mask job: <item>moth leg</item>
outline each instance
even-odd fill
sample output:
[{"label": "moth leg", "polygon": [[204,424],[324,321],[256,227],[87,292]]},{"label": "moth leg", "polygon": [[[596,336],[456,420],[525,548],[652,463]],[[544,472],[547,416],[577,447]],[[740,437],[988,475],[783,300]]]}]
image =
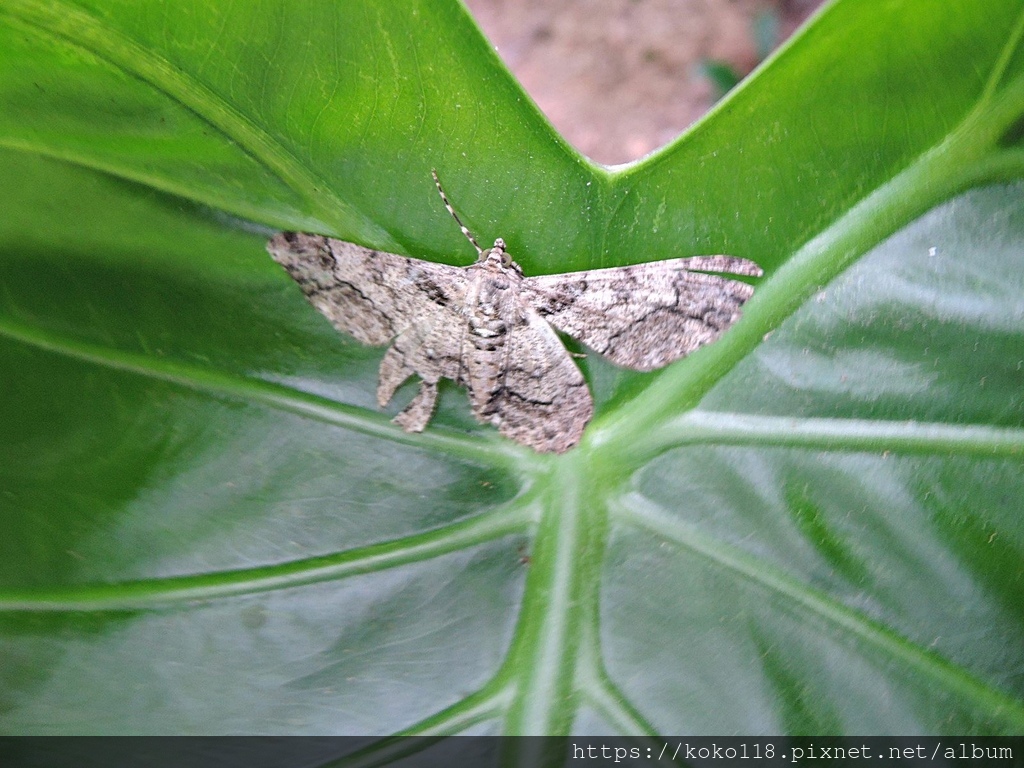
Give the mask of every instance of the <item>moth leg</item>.
[{"label": "moth leg", "polygon": [[405,355],[393,345],[387,350],[379,368],[379,379],[377,391],[377,401],[380,407],[385,407],[391,400],[395,392],[415,371],[406,365]]},{"label": "moth leg", "polygon": [[393,422],[399,425],[407,432],[422,432],[432,417],[435,408],[438,391],[436,382],[432,383],[426,381],[422,381],[418,392],[409,405],[394,418]]}]

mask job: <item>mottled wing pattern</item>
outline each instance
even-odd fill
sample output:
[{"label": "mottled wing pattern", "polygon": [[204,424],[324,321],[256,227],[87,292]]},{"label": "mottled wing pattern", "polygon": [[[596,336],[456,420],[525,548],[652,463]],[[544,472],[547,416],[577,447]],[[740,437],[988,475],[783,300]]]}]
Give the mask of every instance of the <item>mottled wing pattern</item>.
[{"label": "mottled wing pattern", "polygon": [[408,431],[422,431],[432,416],[437,395],[437,384],[441,378],[447,378],[464,385],[461,340],[466,334],[466,319],[451,308],[432,303],[419,309],[420,314],[397,336],[381,362],[377,394],[378,403],[383,407],[388,403],[399,386],[413,374],[418,375],[422,381],[419,392],[409,406],[396,417],[395,421]]},{"label": "mottled wing pattern", "polygon": [[593,402],[584,377],[551,327],[532,308],[521,301],[518,295],[509,295],[503,303],[502,314],[509,330],[495,350],[496,357],[473,345],[472,331],[466,341],[463,358],[466,365],[466,380],[474,413],[479,421],[495,425],[504,436],[543,452],[564,452],[578,443],[593,412]]},{"label": "mottled wing pattern", "polygon": [[377,251],[327,237],[286,231],[272,238],[267,247],[274,260],[281,264],[299,285],[311,303],[339,329],[370,345],[383,345],[420,321],[426,315],[460,321],[460,316],[451,308],[465,305],[466,277],[463,269]]},{"label": "mottled wing pattern", "polygon": [[708,272],[760,276],[763,272],[753,261],[727,256],[704,256],[669,260],[616,268],[524,278],[522,296],[549,323],[620,365],[631,369],[647,371],[659,368],[716,339],[739,318],[741,305],[753,294],[753,286]]},{"label": "mottled wing pattern", "polygon": [[381,407],[388,403],[399,386],[415,372],[422,380],[420,391],[406,409],[394,420],[408,431],[421,431],[431,419],[437,395],[437,382],[443,377],[460,381],[460,336],[464,334],[467,281],[464,269],[400,256],[321,236],[290,232],[276,235],[268,245],[268,252],[289,272],[312,304],[338,328],[366,344],[383,345],[394,339],[381,364],[377,398]]},{"label": "mottled wing pattern", "polygon": [[458,268],[394,255],[317,235],[284,232],[272,238],[267,249],[300,286],[311,303],[339,329],[372,346],[392,342],[381,362],[377,398],[385,406],[400,385],[414,374],[421,378],[420,391],[394,421],[408,431],[422,431],[433,413],[441,377],[468,388],[475,418],[496,426],[505,436],[543,452],[564,452],[578,443],[594,409],[586,381],[551,326],[567,333],[618,364],[638,370],[655,370],[713,340],[738,319],[741,305],[753,294],[752,286],[713,273],[760,275],[762,270],[751,261],[723,256],[693,257],[611,269],[526,278],[508,256],[500,239],[470,268]]}]

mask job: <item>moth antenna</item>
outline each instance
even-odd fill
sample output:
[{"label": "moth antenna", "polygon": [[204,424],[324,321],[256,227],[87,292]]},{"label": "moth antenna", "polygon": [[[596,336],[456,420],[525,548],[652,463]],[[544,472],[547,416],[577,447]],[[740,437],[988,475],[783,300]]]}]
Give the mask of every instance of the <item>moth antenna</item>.
[{"label": "moth antenna", "polygon": [[479,255],[483,252],[473,235],[460,219],[450,203],[441,185],[436,171],[432,168],[431,173],[436,187],[445,207],[449,213],[458,224],[463,234],[470,242],[474,247]]}]

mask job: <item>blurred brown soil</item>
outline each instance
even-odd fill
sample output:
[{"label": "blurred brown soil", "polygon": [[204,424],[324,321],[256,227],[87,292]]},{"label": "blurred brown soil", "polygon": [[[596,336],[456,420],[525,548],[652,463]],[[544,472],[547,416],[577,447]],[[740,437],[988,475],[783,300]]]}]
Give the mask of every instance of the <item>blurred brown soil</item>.
[{"label": "blurred brown soil", "polygon": [[586,155],[601,163],[612,164],[632,161],[670,141],[709,109],[717,95],[713,83],[701,72],[700,61],[707,59],[725,62],[741,75],[750,72],[758,62],[754,31],[757,13],[775,13],[782,42],[823,0],[465,0],[476,19],[522,85],[563,136]]}]

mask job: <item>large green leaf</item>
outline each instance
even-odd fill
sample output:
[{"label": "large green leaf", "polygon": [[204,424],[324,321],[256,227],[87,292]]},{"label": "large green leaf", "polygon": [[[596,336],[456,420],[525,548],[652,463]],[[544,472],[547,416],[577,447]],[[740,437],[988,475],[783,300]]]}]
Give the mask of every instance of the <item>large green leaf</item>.
[{"label": "large green leaf", "polygon": [[[1024,145],[1024,8],[1018,0],[846,0],[830,6],[714,112],[671,146],[632,166],[604,169],[575,154],[542,119],[454,0],[229,3],[0,0],[0,659],[0,731],[7,733],[858,733],[1021,733],[1024,724]],[[473,423],[463,391],[445,389],[439,414],[423,435],[405,435],[373,403],[379,351],[337,335],[262,250],[274,227],[312,230],[411,255],[464,264],[474,256],[434,193],[429,171],[436,167],[465,221],[485,240],[501,235],[529,274],[719,252],[754,258],[768,270],[741,323],[722,340],[657,374],[624,373],[592,355],[582,362],[599,406],[581,446],[561,457],[538,456]]]}]

